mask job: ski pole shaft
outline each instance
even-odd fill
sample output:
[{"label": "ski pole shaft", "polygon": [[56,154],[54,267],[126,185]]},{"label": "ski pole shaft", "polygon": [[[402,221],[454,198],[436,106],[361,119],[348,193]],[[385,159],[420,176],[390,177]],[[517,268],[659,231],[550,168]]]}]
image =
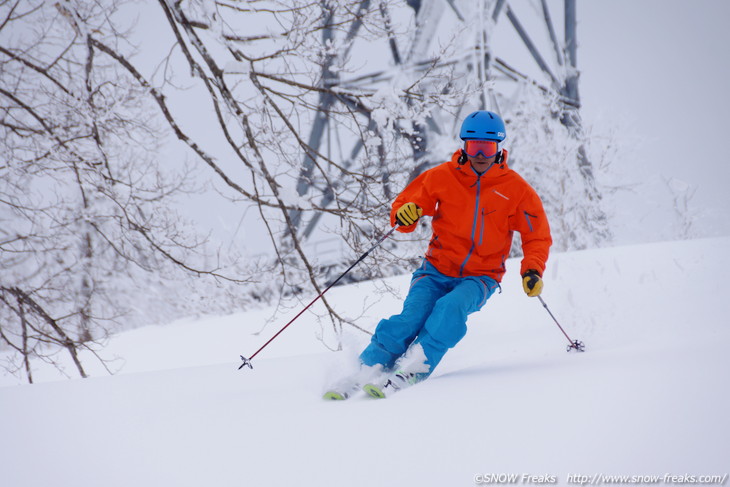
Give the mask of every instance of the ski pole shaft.
[{"label": "ski pole shaft", "polygon": [[239,369],[239,370],[245,366],[252,368],[251,360],[255,357],[274,340],[288,327],[304,313],[308,309],[326,293],[329,289],[333,287],[358,264],[366,258],[370,253],[381,245],[395,230],[398,226],[394,226],[387,232],[369,249],[354,262],[338,277],[320,293],[295,316],[264,344],[253,354],[248,358],[241,356],[243,362]]},{"label": "ski pole shaft", "polygon": [[538,298],[550,316],[563,334],[566,337],[570,344],[568,351],[572,348],[580,351],[584,351],[585,346],[581,341],[575,340],[575,341],[570,338],[558,321],[550,310],[546,303],[541,296],[538,295]]}]

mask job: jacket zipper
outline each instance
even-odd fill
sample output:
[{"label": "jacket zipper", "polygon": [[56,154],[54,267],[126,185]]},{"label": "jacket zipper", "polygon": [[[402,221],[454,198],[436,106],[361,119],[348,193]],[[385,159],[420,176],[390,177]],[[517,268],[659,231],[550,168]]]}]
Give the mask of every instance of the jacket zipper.
[{"label": "jacket zipper", "polygon": [[479,245],[482,245],[484,242],[484,230],[485,224],[484,220],[488,217],[486,216],[491,214],[498,210],[493,210],[488,213],[486,208],[482,208],[482,217],[480,218],[480,222],[481,226],[479,229]]},{"label": "jacket zipper", "polygon": [[[471,246],[468,252],[466,257],[462,263],[459,272],[459,276],[463,278],[463,273],[464,269],[472,254],[474,250],[476,245],[475,241],[476,233],[476,229],[478,225],[479,221],[479,209],[481,186],[481,175],[477,175],[476,192],[476,197],[474,215],[472,230],[471,235]],[[481,240],[481,234],[480,237]]]},{"label": "jacket zipper", "polygon": [[537,216],[535,215],[530,214],[526,211],[524,211],[524,213],[528,226],[530,232],[534,232],[531,218],[536,219],[537,219]]},{"label": "jacket zipper", "polygon": [[480,218],[480,224],[479,241],[479,245],[483,245],[483,238],[485,223],[485,214],[486,208],[482,208]]}]

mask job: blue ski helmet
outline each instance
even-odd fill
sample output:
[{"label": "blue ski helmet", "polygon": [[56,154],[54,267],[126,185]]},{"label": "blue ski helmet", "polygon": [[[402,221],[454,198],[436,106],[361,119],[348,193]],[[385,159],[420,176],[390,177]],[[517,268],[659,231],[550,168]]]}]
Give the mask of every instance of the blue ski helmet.
[{"label": "blue ski helmet", "polygon": [[506,135],[505,125],[501,117],[496,113],[484,110],[479,110],[468,115],[464,120],[461,126],[460,137],[462,140],[473,139],[495,140],[501,142],[505,139]]}]

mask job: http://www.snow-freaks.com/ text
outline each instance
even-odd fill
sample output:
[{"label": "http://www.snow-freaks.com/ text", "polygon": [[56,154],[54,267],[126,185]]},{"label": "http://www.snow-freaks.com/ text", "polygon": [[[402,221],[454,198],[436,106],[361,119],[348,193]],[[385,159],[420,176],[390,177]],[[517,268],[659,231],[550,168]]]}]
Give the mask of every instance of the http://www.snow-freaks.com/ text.
[{"label": "http://www.snow-freaks.com/ text", "polygon": [[504,473],[480,473],[474,475],[474,482],[478,485],[553,485],[562,484],[582,486],[615,485],[711,485],[725,486],[728,479],[728,473],[711,475],[677,474],[666,473],[662,474],[628,475],[614,475],[598,473],[588,475],[584,474],[570,473],[564,476],[552,474]]}]

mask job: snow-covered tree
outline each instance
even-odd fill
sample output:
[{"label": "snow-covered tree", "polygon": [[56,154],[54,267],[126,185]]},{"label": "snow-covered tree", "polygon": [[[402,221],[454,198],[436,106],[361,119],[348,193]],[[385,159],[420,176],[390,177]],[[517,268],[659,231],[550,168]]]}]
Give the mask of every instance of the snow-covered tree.
[{"label": "snow-covered tree", "polygon": [[[552,35],[560,67],[552,81],[541,84],[514,69],[491,49],[498,21],[517,19],[510,6],[500,1],[312,0],[210,0],[156,1],[30,0],[0,3],[0,129],[3,157],[0,167],[0,249],[3,268],[1,302],[3,341],[25,357],[43,354],[40,344],[49,341],[73,350],[103,336],[102,323],[141,305],[140,289],[167,305],[154,308],[171,316],[186,310],[239,305],[247,300],[269,301],[317,292],[388,229],[389,206],[395,195],[418,173],[449,158],[458,145],[458,125],[466,114],[481,107],[502,113],[511,135],[513,162],[524,172],[543,196],[554,226],[557,248],[582,248],[600,243],[607,233],[577,114],[575,64],[562,63],[559,44]],[[238,263],[234,244],[213,253],[175,210],[183,194],[205,187],[244,212],[259,232],[250,238],[268,242],[269,261]],[[410,270],[428,234],[425,228],[411,236],[389,239],[379,252],[353,271],[352,278],[360,279]],[[336,349],[344,321],[325,299],[328,344]],[[323,255],[313,243],[333,234],[347,246],[335,255]],[[154,31],[139,35],[133,17],[154,18]],[[238,303],[221,289],[224,282],[244,283]],[[187,275],[213,277],[190,283]]]},{"label": "snow-covered tree", "polygon": [[186,275],[207,275],[236,280],[214,266],[203,267],[200,253],[204,243],[171,208],[170,203],[179,194],[195,190],[188,168],[163,169],[156,163],[163,134],[154,118],[148,88],[139,84],[119,60],[109,55],[110,46],[124,44],[126,26],[116,25],[114,13],[124,2],[47,2],[38,0],[0,3],[0,230],[0,343],[16,352],[4,366],[14,372],[22,368],[32,382],[29,358],[38,357],[55,363],[59,346],[69,351],[80,375],[86,374],[78,355],[79,348],[96,351],[112,325],[123,318],[127,324],[178,315],[181,309],[193,310],[195,306],[177,304],[181,294],[189,299],[189,285],[174,285]]}]

